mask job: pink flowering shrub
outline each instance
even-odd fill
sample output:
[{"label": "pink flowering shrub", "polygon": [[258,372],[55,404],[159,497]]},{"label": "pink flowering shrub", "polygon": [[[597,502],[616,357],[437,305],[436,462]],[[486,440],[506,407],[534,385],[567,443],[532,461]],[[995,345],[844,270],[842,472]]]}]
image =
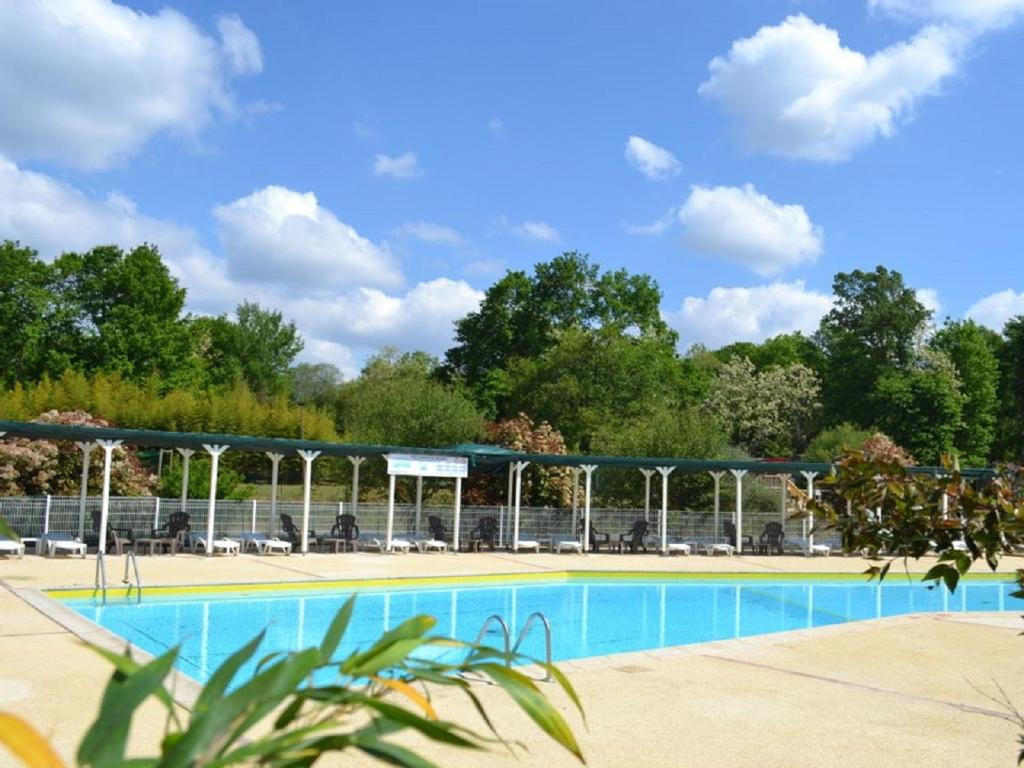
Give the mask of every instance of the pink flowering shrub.
[{"label": "pink flowering shrub", "polygon": [[[59,495],[79,494],[83,454],[74,442],[9,438],[0,441],[0,495],[12,496],[48,494]],[[111,491],[113,495],[131,496],[150,495],[156,479],[147,473],[133,448],[121,446],[113,450],[111,474]],[[110,427],[109,422],[95,418],[83,411],[57,412],[47,411],[36,418],[34,422],[84,426]],[[89,492],[95,494],[101,493],[103,462],[103,450],[93,448],[89,477]]]}]

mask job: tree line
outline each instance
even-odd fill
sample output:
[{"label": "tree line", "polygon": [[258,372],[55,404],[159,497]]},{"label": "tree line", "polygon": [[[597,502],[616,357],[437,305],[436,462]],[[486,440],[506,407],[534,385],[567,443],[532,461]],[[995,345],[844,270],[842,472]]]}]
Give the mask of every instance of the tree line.
[{"label": "tree line", "polygon": [[[662,292],[652,276],[604,270],[583,253],[567,252],[527,270],[511,270],[489,287],[479,308],[455,322],[454,343],[440,359],[423,352],[384,348],[367,360],[358,376],[346,382],[334,365],[295,363],[304,343],[294,324],[272,309],[244,301],[231,316],[205,317],[186,313],[186,293],[151,244],[128,250],[104,245],[46,263],[30,248],[8,240],[0,248],[0,416],[27,419],[49,410],[83,410],[122,426],[248,433],[428,447],[478,441],[502,442],[503,435],[551,429],[567,452],[654,456],[831,458],[883,431],[924,464],[949,453],[969,465],[1021,459],[1024,448],[1024,317],[1011,318],[1000,334],[968,320],[937,320],[897,272],[884,267],[835,275],[833,307],[813,334],[789,333],[759,343],[739,342],[713,350],[698,344],[681,352],[677,335],[661,315]],[[535,485],[564,494],[564,481],[550,478]],[[603,491],[615,496],[615,479],[607,479]]]}]

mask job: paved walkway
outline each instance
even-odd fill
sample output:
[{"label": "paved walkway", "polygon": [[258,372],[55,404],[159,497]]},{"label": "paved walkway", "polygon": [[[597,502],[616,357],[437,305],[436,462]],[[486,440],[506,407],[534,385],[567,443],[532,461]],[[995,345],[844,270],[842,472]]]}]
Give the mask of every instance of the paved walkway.
[{"label": "paved walkway", "polygon": [[[1001,687],[1020,708],[1024,708],[1024,626],[1016,616],[1003,614],[951,614],[892,618],[662,651],[561,663],[578,690],[587,710],[587,726],[572,718],[590,765],[599,766],[952,766],[1013,766],[1018,728],[992,699]],[[110,667],[81,644],[76,633],[90,639],[91,630],[79,622],[58,623],[25,601],[41,588],[91,586],[95,560],[26,558],[0,560],[0,659],[0,708],[23,714],[47,733],[68,757],[92,719]],[[384,556],[363,553],[262,558],[250,555],[209,558],[187,555],[138,558],[145,585],[197,584],[585,570],[775,573],[858,573],[867,565],[858,558],[745,557],[741,558],[481,554]],[[505,736],[523,741],[530,751],[517,759],[498,753],[486,758],[493,767],[572,765],[494,690],[483,686],[480,691]],[[164,724],[157,707],[148,706],[137,719],[132,745],[154,744]],[[476,722],[471,706],[442,690],[434,701],[441,715]],[[441,752],[431,746],[429,755],[442,766],[479,765],[479,754]],[[120,581],[121,557],[108,560],[112,582]],[[1020,559],[1005,561],[1001,571],[1024,566]],[[0,751],[0,766],[10,764],[10,755]],[[920,573],[928,562],[912,566]]]}]

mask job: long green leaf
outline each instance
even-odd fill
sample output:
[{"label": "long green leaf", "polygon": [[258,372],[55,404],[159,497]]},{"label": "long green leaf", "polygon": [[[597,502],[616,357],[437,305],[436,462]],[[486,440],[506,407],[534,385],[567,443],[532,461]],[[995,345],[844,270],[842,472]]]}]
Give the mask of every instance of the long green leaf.
[{"label": "long green leaf", "polygon": [[265,629],[226,660],[216,669],[204,686],[193,708],[194,715],[204,712],[209,708],[212,703],[220,700],[228,686],[239,670],[255,653],[265,636]]},{"label": "long green leaf", "polygon": [[79,747],[77,759],[81,765],[106,766],[116,764],[123,760],[126,742],[133,715],[140,704],[163,685],[163,681],[172,668],[177,655],[176,651],[172,650],[126,676],[118,669],[105,690],[98,715]]},{"label": "long green leaf", "polygon": [[332,621],[321,643],[320,650],[322,659],[325,663],[330,661],[338,646],[350,622],[355,607],[355,594],[348,599]]},{"label": "long green leaf", "polygon": [[[90,643],[82,643],[88,648],[108,661],[124,676],[137,672],[142,666],[127,654],[120,654]],[[163,685],[152,693],[166,708],[176,726],[180,726],[177,709],[172,697]],[[176,646],[169,652],[174,653],[176,657],[180,649]]]}]

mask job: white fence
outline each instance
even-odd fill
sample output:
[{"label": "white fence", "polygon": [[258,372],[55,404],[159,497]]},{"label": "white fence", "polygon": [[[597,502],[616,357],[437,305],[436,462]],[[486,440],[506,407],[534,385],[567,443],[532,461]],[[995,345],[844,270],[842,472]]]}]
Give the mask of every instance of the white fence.
[{"label": "white fence", "polygon": [[[46,531],[78,534],[80,497],[37,496],[33,497],[0,497],[0,515],[21,536],[36,536]],[[301,526],[302,502],[277,501],[275,519],[271,519],[271,502],[263,500],[217,500],[215,512],[215,530],[227,535],[253,531],[274,535],[280,533],[280,514],[291,515],[296,525]],[[148,536],[167,519],[167,515],[182,508],[181,498],[133,497],[111,497],[109,514],[111,526],[133,530],[136,537]],[[702,539],[708,541],[726,541],[725,524],[732,519],[732,510],[723,509],[720,514],[718,532],[714,531],[714,514],[708,511],[672,510],[668,512],[668,536],[682,539]],[[559,534],[575,535],[573,510],[568,508],[522,507],[520,518],[520,538],[541,537]],[[609,534],[613,546],[643,513],[643,509],[621,509],[591,508],[591,526],[601,534]],[[471,507],[462,508],[460,519],[460,541],[468,543],[470,532],[484,515],[499,519],[501,542],[507,544],[511,539],[511,516],[505,507]],[[310,527],[319,535],[327,535],[339,514],[352,512],[349,502],[321,502],[310,503]],[[357,524],[362,532],[383,532],[386,528],[387,505],[379,502],[360,502],[356,511]],[[782,522],[781,512],[745,511],[743,517],[744,550],[750,551],[750,540],[756,545],[768,522]],[[448,533],[449,542],[454,521],[452,507],[423,505],[420,531],[428,532],[428,516],[437,516]],[[395,504],[395,535],[415,533],[415,504]],[[193,531],[205,531],[209,500],[189,499],[185,506]],[[801,520],[784,520],[786,549],[795,551],[803,548],[804,532]],[[87,536],[93,531],[91,512],[100,509],[100,497],[87,497],[85,529]],[[660,509],[651,508],[650,533],[652,538],[660,537],[659,525]]]}]

